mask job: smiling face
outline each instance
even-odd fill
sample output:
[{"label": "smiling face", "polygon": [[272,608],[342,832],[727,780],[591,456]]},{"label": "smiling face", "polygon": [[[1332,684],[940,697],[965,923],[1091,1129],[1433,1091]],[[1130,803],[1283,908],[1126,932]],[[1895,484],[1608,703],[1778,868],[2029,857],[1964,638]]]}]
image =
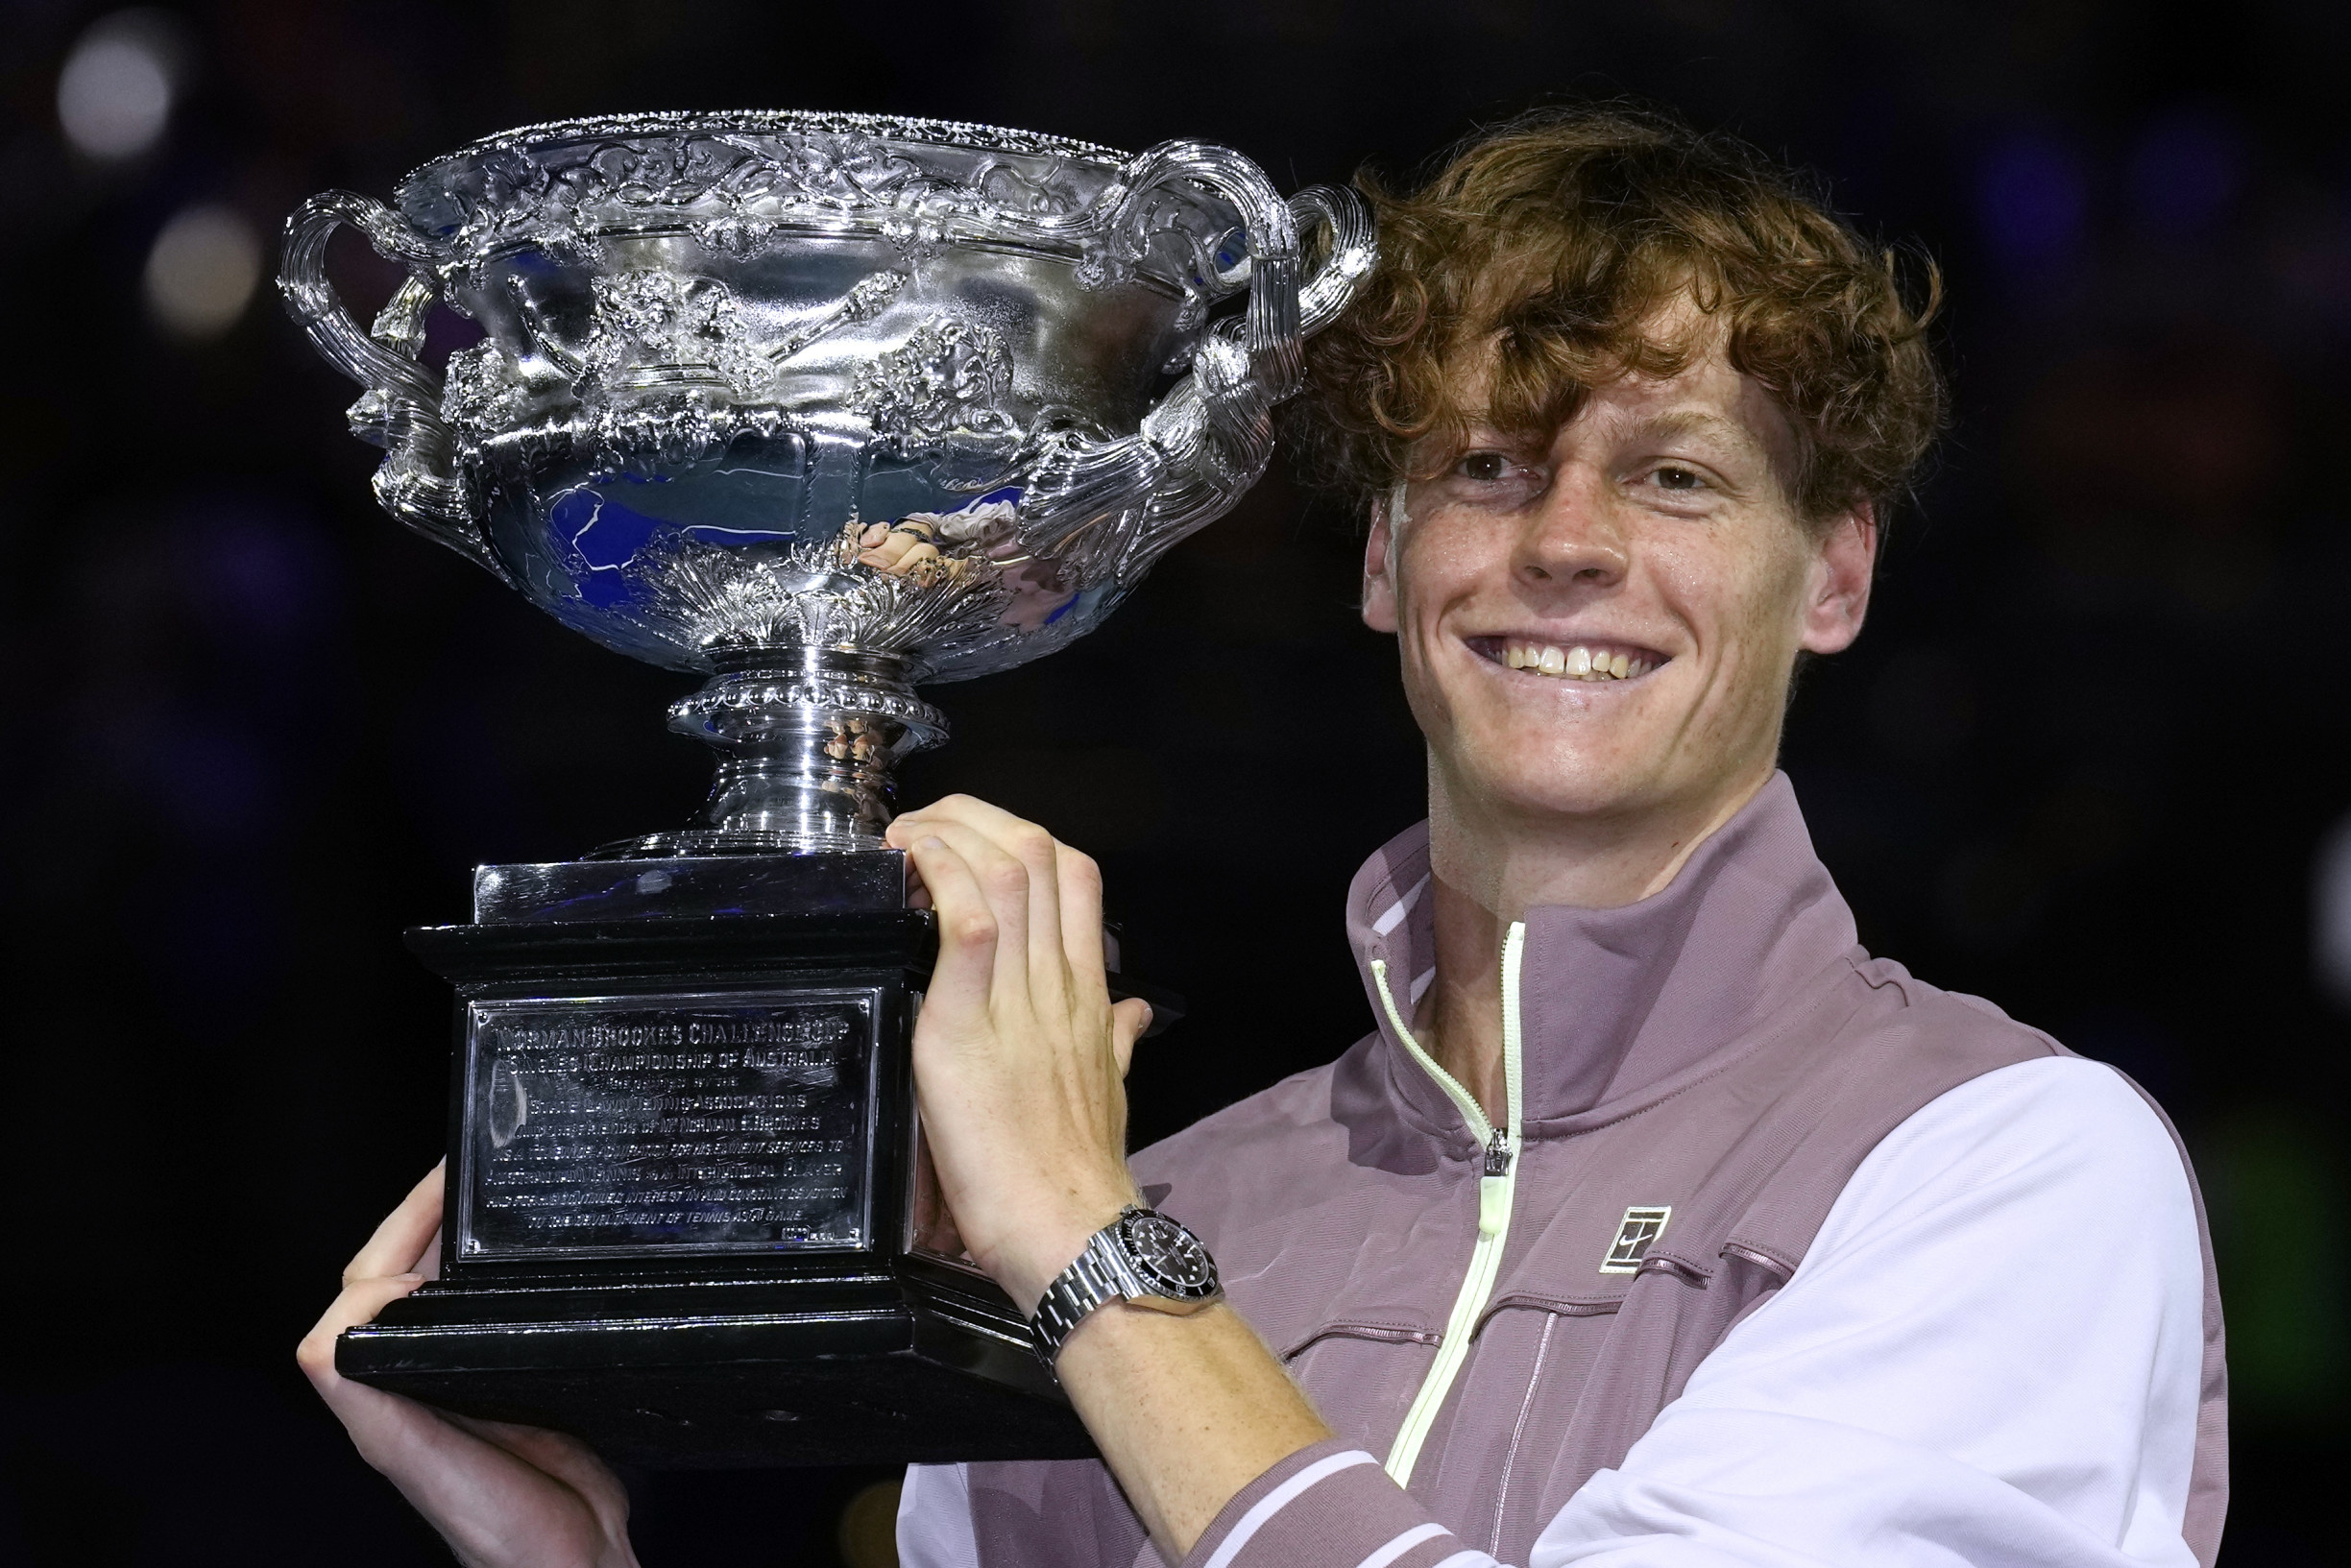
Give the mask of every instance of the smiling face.
[{"label": "smiling face", "polygon": [[1569,818],[1638,834],[1642,819],[1709,831],[1770,777],[1797,653],[1832,653],[1852,642],[1866,608],[1877,534],[1866,507],[1822,522],[1803,519],[1785,489],[1796,446],[1784,415],[1766,391],[1733,368],[1719,345],[1669,378],[1628,376],[1595,390],[1543,448],[1477,429],[1440,475],[1409,485],[1374,525],[1366,554],[1366,622],[1398,637],[1407,696],[1430,746],[1432,814],[1440,821],[1556,828]]}]

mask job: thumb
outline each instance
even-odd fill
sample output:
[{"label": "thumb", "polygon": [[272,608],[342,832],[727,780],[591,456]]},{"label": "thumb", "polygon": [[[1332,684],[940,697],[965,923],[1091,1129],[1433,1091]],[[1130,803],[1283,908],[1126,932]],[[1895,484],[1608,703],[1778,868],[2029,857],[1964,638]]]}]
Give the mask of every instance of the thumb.
[{"label": "thumb", "polygon": [[1152,1018],[1152,1010],[1148,1002],[1136,998],[1130,998],[1115,1003],[1112,1012],[1112,1041],[1114,1053],[1121,1077],[1125,1078],[1129,1069],[1135,1043],[1149,1027]]}]

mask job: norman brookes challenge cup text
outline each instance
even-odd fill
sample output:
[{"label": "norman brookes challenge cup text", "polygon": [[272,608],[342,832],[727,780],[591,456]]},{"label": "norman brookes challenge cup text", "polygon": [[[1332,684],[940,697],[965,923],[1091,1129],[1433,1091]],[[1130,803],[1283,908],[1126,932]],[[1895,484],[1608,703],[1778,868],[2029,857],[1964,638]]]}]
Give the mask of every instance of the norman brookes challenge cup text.
[{"label": "norman brookes challenge cup text", "polygon": [[751,998],[646,999],[609,1002],[473,1003],[469,1064],[474,1109],[463,1248],[479,1257],[651,1243],[691,1250],[857,1245],[865,1239],[860,1152],[868,1115],[873,1001],[864,992]]}]

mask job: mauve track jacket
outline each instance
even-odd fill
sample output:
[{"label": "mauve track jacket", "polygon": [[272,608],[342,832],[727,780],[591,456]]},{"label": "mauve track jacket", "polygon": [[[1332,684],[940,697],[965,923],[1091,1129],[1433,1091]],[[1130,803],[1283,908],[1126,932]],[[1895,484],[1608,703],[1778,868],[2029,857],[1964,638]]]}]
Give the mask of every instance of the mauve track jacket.
[{"label": "mauve track jacket", "polygon": [[[1331,1065],[1283,1081],[1133,1158],[1147,1198],[1199,1231],[1218,1257],[1230,1299],[1286,1363],[1339,1436],[1283,1460],[1232,1499],[1184,1568],[1468,1568],[1484,1564],[2213,1563],[2225,1502],[2225,1395],[2219,1307],[2200,1204],[2169,1123],[2123,1080],[1975,999],[1940,991],[1864,953],[1782,775],[1697,852],[1665,892],[1619,909],[1535,908],[1508,933],[1502,960],[1508,1119],[1498,1129],[1410,1037],[1412,1006],[1433,974],[1424,828],[1375,854],[1350,889],[1348,927],[1379,1028]],[[1161,1560],[1102,1464],[1071,1461],[913,1469],[900,1523],[912,1568],[1152,1568]],[[1869,1358],[1920,1364],[1930,1409],[1872,1424],[1810,1389]],[[2045,1413],[2029,1409],[2048,1358],[2083,1363],[2089,1392]],[[1936,1302],[1962,1304],[1992,1335],[1935,1335]],[[1797,1277],[1817,1241],[1824,1256],[1772,1311],[1725,1342]],[[2069,1318],[2097,1335],[2078,1349],[2061,1343]]]}]

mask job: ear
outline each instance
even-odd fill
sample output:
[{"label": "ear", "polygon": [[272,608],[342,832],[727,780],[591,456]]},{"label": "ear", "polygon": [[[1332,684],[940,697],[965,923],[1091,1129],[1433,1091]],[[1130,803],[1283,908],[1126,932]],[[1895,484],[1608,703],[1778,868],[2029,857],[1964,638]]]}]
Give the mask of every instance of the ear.
[{"label": "ear", "polygon": [[1398,628],[1396,595],[1392,567],[1392,551],[1402,502],[1401,486],[1370,506],[1370,527],[1366,541],[1361,615],[1367,626],[1376,632],[1394,634]]},{"label": "ear", "polygon": [[1834,654],[1849,646],[1860,633],[1868,607],[1880,531],[1873,503],[1863,502],[1837,518],[1818,539],[1808,570],[1801,646],[1813,654]]}]

